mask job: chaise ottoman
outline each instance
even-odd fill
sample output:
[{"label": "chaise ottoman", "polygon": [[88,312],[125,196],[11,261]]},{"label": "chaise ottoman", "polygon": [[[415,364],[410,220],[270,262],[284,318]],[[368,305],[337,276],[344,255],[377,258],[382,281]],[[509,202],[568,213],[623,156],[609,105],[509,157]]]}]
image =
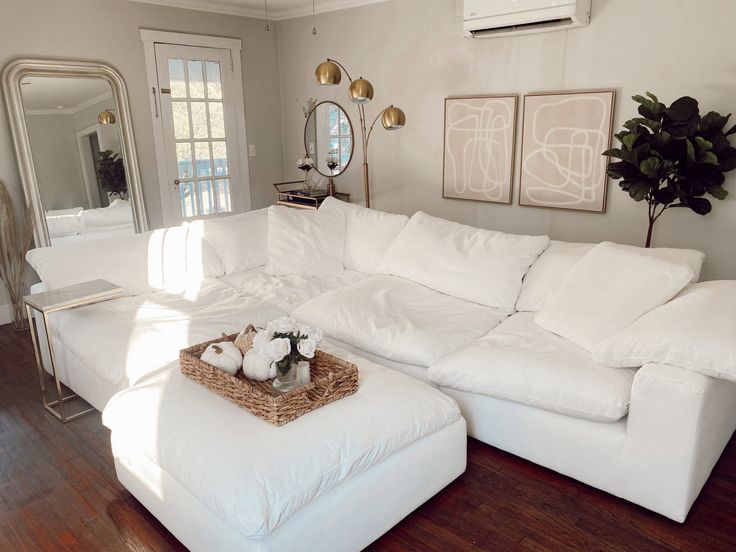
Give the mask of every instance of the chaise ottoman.
[{"label": "chaise ottoman", "polygon": [[359,365],[359,389],[355,394],[325,406],[278,428],[226,401],[181,374],[176,364],[115,395],[103,413],[103,422],[109,427],[117,475],[122,484],[186,546],[194,551],[347,551],[363,549],[462,473],[466,465],[466,427],[455,401],[424,383],[331,346],[322,349]]}]

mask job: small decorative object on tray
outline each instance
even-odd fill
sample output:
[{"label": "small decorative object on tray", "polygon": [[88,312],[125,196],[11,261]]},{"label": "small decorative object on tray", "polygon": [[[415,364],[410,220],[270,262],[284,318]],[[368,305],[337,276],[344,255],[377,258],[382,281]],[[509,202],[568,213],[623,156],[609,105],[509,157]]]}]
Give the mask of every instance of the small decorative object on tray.
[{"label": "small decorative object on tray", "polygon": [[[234,334],[184,349],[180,353],[180,364],[182,373],[220,396],[277,426],[283,425],[315,409],[355,393],[358,388],[358,371],[356,365],[316,349],[317,343],[321,338],[321,332],[298,326],[289,318],[274,321],[266,328],[257,331],[252,325],[239,334]],[[232,375],[204,361],[201,356],[213,344],[223,349],[231,342],[244,354],[243,368]],[[280,369],[285,376],[293,362],[297,363],[295,388],[287,392],[276,389],[273,382]],[[290,373],[286,381],[291,384]],[[296,346],[296,354],[291,348]]]},{"label": "small decorative object on tray", "polygon": [[305,155],[297,160],[297,167],[305,173],[303,186],[302,190],[308,195],[312,193],[316,188],[311,181],[309,176],[309,172],[314,168],[314,161],[309,155]]}]

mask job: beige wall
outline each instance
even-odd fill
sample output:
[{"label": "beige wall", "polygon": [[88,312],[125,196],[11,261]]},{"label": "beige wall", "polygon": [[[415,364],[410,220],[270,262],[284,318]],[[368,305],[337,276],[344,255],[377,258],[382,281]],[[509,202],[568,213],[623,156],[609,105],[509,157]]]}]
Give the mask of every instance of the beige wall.
[{"label": "beige wall", "polygon": [[[258,20],[163,7],[119,0],[2,0],[2,16],[0,20],[0,68],[14,58],[25,56],[100,60],[115,66],[125,78],[128,87],[147,211],[152,227],[161,226],[162,219],[153,142],[153,134],[143,47],[139,35],[139,27],[240,38],[243,43],[242,59],[248,142],[257,146],[258,157],[249,159],[253,206],[263,206],[273,199],[271,183],[281,178],[282,167],[278,61],[276,50],[276,32],[265,33],[262,22]],[[20,200],[22,193],[4,105],[0,109],[0,179],[6,182],[16,199]]]},{"label": "beige wall", "polygon": [[[667,103],[684,94],[698,98],[703,108],[726,114],[736,110],[736,73],[732,53],[736,48],[736,34],[731,30],[736,12],[732,0],[646,0],[593,0],[593,23],[587,28],[518,37],[477,40],[462,39],[455,0],[394,0],[384,3],[318,16],[318,37],[311,36],[311,22],[305,18],[278,23],[278,47],[281,66],[285,177],[300,177],[294,162],[303,152],[302,138],[304,119],[300,108],[309,96],[339,101],[357,124],[357,110],[346,100],[347,86],[324,88],[315,85],[313,70],[328,55],[342,61],[356,78],[362,74],[373,82],[377,95],[367,110],[370,115],[391,102],[403,107],[409,122],[403,130],[388,134],[379,129],[371,139],[370,154],[373,207],[407,213],[419,210],[474,225],[518,233],[547,234],[554,238],[577,241],[611,240],[642,245],[646,229],[646,205],[635,203],[611,181],[606,215],[518,207],[518,165],[513,207],[442,198],[443,100],[446,96],[595,88],[617,88],[615,127],[636,114],[631,95],[651,90]],[[736,230],[736,173],[725,184],[733,196],[717,204],[706,218],[681,209],[664,214],[655,233],[655,245],[698,248],[706,252],[705,278],[736,278],[736,249],[732,236]],[[337,182],[338,189],[353,192],[355,201],[362,198],[360,157]]]}]

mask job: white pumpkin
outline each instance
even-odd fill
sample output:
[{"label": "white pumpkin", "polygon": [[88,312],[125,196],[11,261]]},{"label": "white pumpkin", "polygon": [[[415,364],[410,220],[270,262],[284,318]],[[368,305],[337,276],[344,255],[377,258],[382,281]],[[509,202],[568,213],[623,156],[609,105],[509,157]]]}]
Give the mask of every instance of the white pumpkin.
[{"label": "white pumpkin", "polygon": [[231,375],[235,375],[241,367],[243,363],[243,356],[239,348],[233,342],[227,341],[209,345],[201,356],[201,360]]},{"label": "white pumpkin", "polygon": [[243,359],[243,373],[249,378],[258,381],[264,381],[276,377],[276,366],[271,357],[263,354],[259,349],[253,348],[246,353]]}]

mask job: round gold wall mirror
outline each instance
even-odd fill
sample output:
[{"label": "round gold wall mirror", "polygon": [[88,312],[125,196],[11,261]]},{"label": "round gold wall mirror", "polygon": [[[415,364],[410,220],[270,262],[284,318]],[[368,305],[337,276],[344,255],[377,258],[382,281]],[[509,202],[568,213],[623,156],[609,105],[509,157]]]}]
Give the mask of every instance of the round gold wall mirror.
[{"label": "round gold wall mirror", "polygon": [[339,104],[329,101],[325,101],[315,105],[308,115],[304,131],[304,145],[306,154],[313,160],[315,170],[324,177],[334,177],[345,171],[349,165],[353,155],[354,137],[351,120]]}]

